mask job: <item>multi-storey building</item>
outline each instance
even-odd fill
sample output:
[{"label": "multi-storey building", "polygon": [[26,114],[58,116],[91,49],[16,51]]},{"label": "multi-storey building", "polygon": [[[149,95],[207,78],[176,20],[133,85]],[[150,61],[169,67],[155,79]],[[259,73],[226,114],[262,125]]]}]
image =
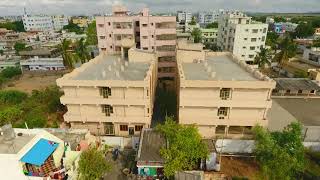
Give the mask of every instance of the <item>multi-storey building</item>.
[{"label": "multi-storey building", "polygon": [[74,17],[76,18],[72,18],[72,21],[75,25],[76,23],[79,27],[83,28],[88,27],[89,21],[90,20],[85,17]]},{"label": "multi-storey building", "polygon": [[177,21],[180,23],[190,23],[192,19],[192,14],[191,12],[181,11],[177,11]]},{"label": "multi-storey building", "polygon": [[217,43],[218,29],[214,28],[201,28],[200,31],[201,29],[202,41],[204,43]]},{"label": "multi-storey building", "polygon": [[123,136],[134,135],[138,135],[143,128],[149,128],[151,123],[151,119],[153,107],[155,90],[157,78],[157,58],[155,53],[131,48],[128,52],[128,58],[124,58],[124,53],[121,55],[115,55],[103,53],[68,74],[57,80],[57,84],[64,92],[64,96],[61,97],[61,103],[67,106],[68,111],[64,116],[64,121],[71,124],[71,128],[82,128],[89,129],[92,133],[102,135],[118,135]]},{"label": "multi-storey building", "polygon": [[[114,6],[112,10],[112,15],[108,16],[96,17],[96,21],[98,41],[98,47],[101,52],[106,52],[109,54],[118,54],[123,52],[125,57],[128,55],[128,49],[133,46],[139,49],[154,51],[157,53],[159,64],[159,72],[158,77],[163,80],[175,80],[175,70],[176,66],[175,59],[176,35],[176,20],[175,16],[153,16],[149,14],[149,10],[145,7],[142,12],[136,15],[128,15],[128,11],[126,7],[122,6]],[[127,44],[127,47],[123,47],[123,43]]]},{"label": "multi-storey building", "polygon": [[180,46],[179,43],[177,53],[178,81],[178,101],[179,123],[184,124],[196,124],[203,138],[210,138],[220,135],[231,137],[243,137],[243,135],[250,134],[250,129],[257,124],[264,126],[268,126],[268,121],[266,117],[268,111],[271,107],[272,101],[270,97],[273,89],[276,83],[233,55],[229,52],[209,52],[203,51],[201,47],[192,49]]},{"label": "multi-storey building", "polygon": [[252,63],[256,55],[260,50],[260,48],[265,47],[265,44],[268,27],[268,24],[263,24],[259,22],[253,21],[252,22],[251,18],[240,12],[236,11],[230,12],[224,12],[219,19],[218,36],[217,44],[222,50],[231,52],[241,60],[245,61],[248,63]]},{"label": "multi-storey building", "polygon": [[198,23],[202,25],[206,25],[211,23],[216,22],[218,21],[219,17],[221,11],[214,11],[212,12],[200,12],[198,15]]},{"label": "multi-storey building", "polygon": [[52,16],[52,18],[54,30],[58,30],[56,31],[63,29],[64,26],[68,25],[68,17],[64,16]]},{"label": "multi-storey building", "polygon": [[53,25],[52,18],[51,16],[41,15],[30,15],[24,14],[22,17],[23,24],[26,31],[49,31],[53,30]]}]

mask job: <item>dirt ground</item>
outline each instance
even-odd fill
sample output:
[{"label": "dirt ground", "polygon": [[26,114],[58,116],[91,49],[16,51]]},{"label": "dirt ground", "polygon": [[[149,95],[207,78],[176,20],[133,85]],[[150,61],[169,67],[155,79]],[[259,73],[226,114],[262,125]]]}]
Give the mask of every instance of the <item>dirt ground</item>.
[{"label": "dirt ground", "polygon": [[257,165],[254,161],[253,158],[244,158],[226,157],[222,157],[221,168],[221,173],[223,173],[229,176],[233,177],[237,176],[238,177],[246,177],[251,180],[253,179],[257,179],[258,173],[259,170]]},{"label": "dirt ground", "polygon": [[18,90],[30,93],[33,91],[31,90],[39,90],[47,87],[52,85],[56,85],[56,79],[57,79],[63,76],[61,75],[46,75],[42,74],[36,75],[27,74],[23,74],[20,78],[16,80],[12,80],[12,81],[7,83],[7,87],[6,87],[3,89],[10,90]]}]

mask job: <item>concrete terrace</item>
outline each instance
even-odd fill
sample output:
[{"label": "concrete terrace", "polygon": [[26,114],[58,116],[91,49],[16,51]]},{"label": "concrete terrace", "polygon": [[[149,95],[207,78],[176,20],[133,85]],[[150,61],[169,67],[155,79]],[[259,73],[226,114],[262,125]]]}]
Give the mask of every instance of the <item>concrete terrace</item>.
[{"label": "concrete terrace", "polygon": [[144,80],[148,70],[149,70],[150,64],[146,62],[129,62],[125,60],[120,59],[120,56],[112,55],[105,55],[101,58],[97,59],[93,62],[88,64],[83,70],[78,73],[73,77],[70,78],[73,80],[118,80],[139,81]]},{"label": "concrete terrace", "polygon": [[3,136],[0,136],[0,154],[15,154],[19,152],[24,146],[32,140],[35,136],[34,134],[28,135],[30,134],[24,134],[21,136],[16,136],[14,139],[10,140],[5,140]]},{"label": "concrete terrace", "polygon": [[183,62],[182,65],[186,81],[187,80],[212,80],[233,81],[231,80],[238,81],[256,81],[260,80],[258,79],[251,73],[250,73],[243,68],[238,64],[231,59],[232,58],[227,55],[223,55],[219,56],[208,56],[205,61],[198,63],[194,62],[190,63]]}]

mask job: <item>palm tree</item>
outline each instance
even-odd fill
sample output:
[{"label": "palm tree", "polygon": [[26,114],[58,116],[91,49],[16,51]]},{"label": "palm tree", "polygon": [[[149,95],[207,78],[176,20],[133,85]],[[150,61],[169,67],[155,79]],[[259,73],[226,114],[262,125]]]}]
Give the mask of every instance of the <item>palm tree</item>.
[{"label": "palm tree", "polygon": [[63,62],[65,66],[69,69],[73,69],[74,67],[74,63],[75,59],[74,55],[71,50],[70,52],[70,47],[72,44],[73,43],[69,40],[65,39],[63,39],[62,43],[61,43],[59,48],[60,48],[62,52]]},{"label": "palm tree", "polygon": [[261,48],[260,51],[255,58],[254,63],[255,64],[257,64],[260,69],[264,69],[266,64],[269,65],[271,65],[271,61],[270,61],[272,57],[270,52],[269,50],[265,48]]},{"label": "palm tree", "polygon": [[287,35],[279,44],[279,49],[281,50],[277,55],[276,53],[275,60],[279,63],[279,67],[282,69],[284,65],[289,59],[289,58],[294,57],[296,53],[297,47]]},{"label": "palm tree", "polygon": [[75,48],[76,55],[81,61],[81,63],[85,63],[86,62],[90,59],[88,49],[86,43],[84,42],[84,38],[81,38],[80,40],[76,42],[76,50]]}]

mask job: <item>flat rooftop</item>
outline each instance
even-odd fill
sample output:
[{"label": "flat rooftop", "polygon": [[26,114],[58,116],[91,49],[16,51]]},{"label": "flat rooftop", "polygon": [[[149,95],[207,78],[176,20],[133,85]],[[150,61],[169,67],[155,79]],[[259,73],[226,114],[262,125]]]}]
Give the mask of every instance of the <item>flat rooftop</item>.
[{"label": "flat rooftop", "polygon": [[284,109],[294,116],[296,120],[300,121],[304,126],[320,126],[320,113],[319,109],[320,105],[320,99],[318,98],[310,98],[306,99],[300,98],[273,98],[273,100],[277,103]]},{"label": "flat rooftop", "polygon": [[[126,67],[125,62],[127,60],[121,60],[119,61],[120,56],[114,55],[107,55],[96,61],[92,63],[90,61],[90,64],[81,72],[80,72],[70,79],[75,80],[120,80],[137,81],[144,80],[148,70],[149,70],[150,64],[147,62],[128,62]],[[121,69],[121,65],[124,69],[123,72]]]},{"label": "flat rooftop", "polygon": [[32,140],[35,136],[34,134],[28,135],[30,134],[24,134],[21,136],[16,136],[13,140],[7,141],[5,140],[3,136],[0,136],[0,154],[15,154],[19,152],[24,146]]},{"label": "flat rooftop", "polygon": [[154,130],[150,129],[145,129],[143,132],[142,143],[139,145],[141,146],[140,149],[141,150],[138,155],[138,161],[161,162],[164,162],[163,158],[160,155],[160,149],[165,146],[165,138],[159,133]]},{"label": "flat rooftop", "polygon": [[[232,60],[230,56],[224,55],[220,55],[222,56],[217,56],[207,57],[206,60],[203,62],[199,63],[187,63],[183,62],[182,65],[186,81],[187,80],[214,80],[233,81],[231,80],[240,81],[256,81],[260,80],[258,79],[252,74],[248,72],[238,64]],[[212,68],[210,72],[207,71],[208,66]],[[205,67],[205,61],[209,64]],[[215,75],[211,76],[212,73],[215,73]]]},{"label": "flat rooftop", "polygon": [[274,80],[277,82],[276,87],[277,90],[318,90],[316,91],[320,90],[320,88],[316,83],[309,79],[303,78],[275,78]]}]

